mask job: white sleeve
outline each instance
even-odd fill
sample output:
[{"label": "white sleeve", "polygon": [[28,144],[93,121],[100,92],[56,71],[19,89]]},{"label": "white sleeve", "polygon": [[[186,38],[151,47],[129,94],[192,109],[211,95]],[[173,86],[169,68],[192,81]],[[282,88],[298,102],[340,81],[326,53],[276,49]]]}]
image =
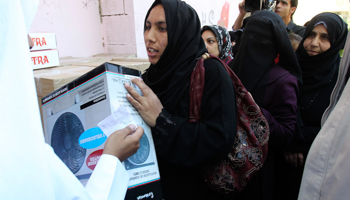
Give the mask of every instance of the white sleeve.
[{"label": "white sleeve", "polygon": [[99,161],[94,170],[88,182],[85,187],[90,196],[94,200],[102,200],[111,199],[115,200],[124,199],[127,189],[129,178],[129,176],[124,167],[117,157],[110,155],[106,154],[102,154]]},{"label": "white sleeve", "polygon": [[42,183],[46,182],[46,184],[42,184],[35,186],[33,186],[32,191],[38,193],[51,190],[47,195],[39,195],[48,199],[54,198],[59,199],[100,200],[108,200],[106,199],[120,200],[124,199],[127,189],[129,176],[124,167],[117,157],[111,155],[103,154],[100,159],[93,172],[85,188],[69,169],[66,166],[55,154],[51,146],[45,143],[45,158],[43,159],[47,164],[42,172],[49,172],[46,175],[37,177],[36,181],[40,180]]},{"label": "white sleeve", "polygon": [[68,168],[55,154],[52,148],[45,143],[40,119],[32,67],[30,61],[27,31],[35,14],[38,4],[38,0],[0,0],[0,36],[1,40],[0,57],[0,91],[2,95],[0,107],[0,124],[1,128],[0,153],[1,166],[0,171],[0,199],[13,200],[21,199],[40,200],[68,200],[72,199],[76,200],[103,199],[111,198],[118,199],[124,199],[128,182],[128,178],[125,169],[116,157],[103,155],[92,176],[91,180],[86,189]]}]

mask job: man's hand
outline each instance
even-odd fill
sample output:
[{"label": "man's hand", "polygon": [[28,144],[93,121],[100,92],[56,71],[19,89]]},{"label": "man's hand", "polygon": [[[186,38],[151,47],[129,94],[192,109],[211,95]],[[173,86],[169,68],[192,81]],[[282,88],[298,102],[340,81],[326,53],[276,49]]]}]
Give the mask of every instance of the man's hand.
[{"label": "man's hand", "polygon": [[136,153],[140,146],[139,142],[144,132],[143,128],[138,126],[136,130],[134,125],[129,125],[123,129],[116,131],[109,136],[105,144],[103,154],[108,154],[116,156],[122,162],[128,158],[129,157]]},{"label": "man's hand", "polygon": [[246,14],[245,7],[245,0],[243,0],[238,6],[239,10],[239,14],[236,19],[234,25],[232,27],[233,30],[236,31],[239,29],[241,29],[243,25],[243,21]]},{"label": "man's hand", "polygon": [[246,14],[245,7],[245,0],[243,0],[240,4],[239,2],[239,6],[238,6],[240,14],[242,14],[244,16]]}]

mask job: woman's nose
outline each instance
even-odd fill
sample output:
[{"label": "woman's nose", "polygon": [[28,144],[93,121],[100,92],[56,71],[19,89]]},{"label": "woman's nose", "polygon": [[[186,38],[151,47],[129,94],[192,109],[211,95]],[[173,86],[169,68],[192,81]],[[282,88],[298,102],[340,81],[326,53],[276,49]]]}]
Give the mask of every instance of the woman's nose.
[{"label": "woman's nose", "polygon": [[319,42],[320,38],[318,36],[314,38],[311,43],[312,46],[318,46],[319,44]]},{"label": "woman's nose", "polygon": [[207,50],[208,48],[208,46],[206,42],[205,41],[205,46]]},{"label": "woman's nose", "polygon": [[156,35],[155,31],[151,28],[146,32],[145,33],[145,38],[147,41],[154,42],[156,41]]}]

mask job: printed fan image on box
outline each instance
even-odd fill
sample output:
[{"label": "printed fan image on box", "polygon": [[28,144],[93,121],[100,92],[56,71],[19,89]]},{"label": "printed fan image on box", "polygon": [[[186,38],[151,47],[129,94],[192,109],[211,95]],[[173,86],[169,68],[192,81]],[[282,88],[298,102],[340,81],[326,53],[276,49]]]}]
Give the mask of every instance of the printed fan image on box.
[{"label": "printed fan image on box", "polygon": [[79,137],[84,133],[86,129],[85,120],[85,114],[80,108],[79,102],[76,102],[73,106],[66,108],[66,109],[54,114],[52,112],[50,108],[46,110],[48,117],[46,122],[48,127],[52,128],[48,130],[51,134],[47,135],[47,139],[51,145],[54,151],[57,155],[77,177],[79,180],[88,179],[92,173],[85,174],[86,170],[83,166],[87,154],[93,153],[86,150],[89,150],[84,148],[79,145]]},{"label": "printed fan image on box", "polygon": [[128,190],[125,199],[134,199],[145,194],[152,194],[155,199],[162,199],[162,195],[160,183],[160,177],[153,139],[150,127],[145,123],[136,109],[130,104],[126,98],[127,91],[124,86],[127,81],[132,87],[142,95],[141,91],[137,86],[131,82],[131,77],[141,77],[141,71],[109,63],[104,64],[90,71],[53,92],[43,97],[41,102],[45,136],[45,141],[50,144],[58,156],[85,186],[98,161],[103,152],[104,144],[108,136],[115,131],[125,127],[130,124],[134,124],[143,127],[144,133],[140,141],[140,147],[137,152],[122,163],[129,174]]}]

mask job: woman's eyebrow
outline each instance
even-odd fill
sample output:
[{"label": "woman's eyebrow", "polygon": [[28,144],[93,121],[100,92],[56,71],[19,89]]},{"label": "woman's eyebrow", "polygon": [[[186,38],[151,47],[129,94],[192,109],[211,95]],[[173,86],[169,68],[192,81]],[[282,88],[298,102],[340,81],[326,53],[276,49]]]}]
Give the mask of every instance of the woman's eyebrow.
[{"label": "woman's eyebrow", "polygon": [[[166,22],[164,21],[159,21],[155,23],[155,25],[159,25],[166,24]],[[149,24],[153,24],[151,22],[147,20],[146,23]]]},{"label": "woman's eyebrow", "polygon": [[215,37],[211,36],[211,37],[206,38],[208,39],[217,39]]},{"label": "woman's eyebrow", "polygon": [[159,21],[154,24],[158,25],[162,25],[167,23],[164,21]]}]

